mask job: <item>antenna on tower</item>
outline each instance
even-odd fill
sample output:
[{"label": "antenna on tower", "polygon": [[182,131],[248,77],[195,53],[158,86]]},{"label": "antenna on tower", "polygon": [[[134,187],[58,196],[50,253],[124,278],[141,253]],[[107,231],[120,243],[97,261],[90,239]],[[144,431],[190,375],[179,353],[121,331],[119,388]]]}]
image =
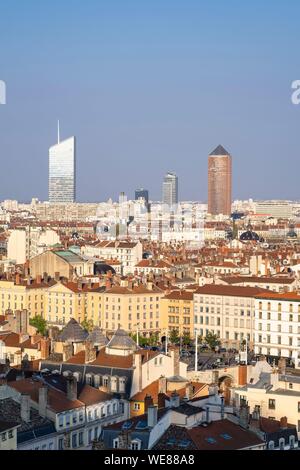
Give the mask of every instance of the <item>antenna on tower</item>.
[{"label": "antenna on tower", "polygon": [[57,130],[58,144],[60,143],[60,122],[58,118],[57,126]]}]

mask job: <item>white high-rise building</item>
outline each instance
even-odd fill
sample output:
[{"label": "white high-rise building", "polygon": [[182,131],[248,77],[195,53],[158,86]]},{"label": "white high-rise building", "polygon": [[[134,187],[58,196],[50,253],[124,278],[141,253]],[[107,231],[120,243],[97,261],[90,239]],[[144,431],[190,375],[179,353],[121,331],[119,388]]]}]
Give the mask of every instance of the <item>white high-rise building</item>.
[{"label": "white high-rise building", "polygon": [[165,175],[163,183],[163,203],[168,205],[171,206],[178,203],[178,178],[176,174],[174,173],[170,173],[170,172]]},{"label": "white high-rise building", "polygon": [[49,203],[63,203],[74,202],[76,197],[76,142],[74,136],[60,142],[59,130],[58,126],[58,143],[49,149]]}]

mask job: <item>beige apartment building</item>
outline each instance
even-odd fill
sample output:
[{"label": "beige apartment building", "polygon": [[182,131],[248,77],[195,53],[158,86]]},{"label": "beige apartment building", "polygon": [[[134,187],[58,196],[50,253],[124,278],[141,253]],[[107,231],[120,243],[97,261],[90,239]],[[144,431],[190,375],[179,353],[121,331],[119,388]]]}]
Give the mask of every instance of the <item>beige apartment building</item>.
[{"label": "beige apartment building", "polygon": [[300,295],[294,292],[280,293],[272,292],[268,292],[257,296],[256,300],[254,332],[255,348],[255,353],[260,354],[288,358],[292,360],[296,368],[300,369]]},{"label": "beige apartment building", "polygon": [[224,347],[230,347],[239,348],[242,341],[247,340],[251,348],[253,346],[254,334],[255,306],[255,298],[259,293],[264,292],[262,289],[250,287],[237,287],[213,284],[209,284],[198,288],[194,294],[194,326],[200,336],[205,337],[209,331],[219,336]]},{"label": "beige apartment building", "polygon": [[121,286],[115,286],[103,293],[103,297],[102,314],[103,318],[101,326],[107,333],[114,332],[117,328],[121,328],[129,332],[139,332],[142,336],[147,337],[160,332],[161,328],[160,302],[165,293],[162,290],[150,283],[146,286],[142,285],[131,287],[130,288],[125,280]]}]

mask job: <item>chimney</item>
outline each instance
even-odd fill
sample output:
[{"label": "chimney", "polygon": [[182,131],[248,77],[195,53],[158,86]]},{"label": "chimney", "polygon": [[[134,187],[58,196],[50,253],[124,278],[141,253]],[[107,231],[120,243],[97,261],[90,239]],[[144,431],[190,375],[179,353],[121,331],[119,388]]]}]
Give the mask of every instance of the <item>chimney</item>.
[{"label": "chimney", "polygon": [[158,395],[158,409],[165,408],[165,394],[161,392],[159,392]]},{"label": "chimney", "polygon": [[76,377],[74,377],[71,373],[67,378],[67,398],[72,401],[76,400],[77,398],[77,382]]},{"label": "chimney", "polygon": [[180,398],[176,390],[174,390],[171,395],[170,400],[170,407],[176,408],[180,406]]},{"label": "chimney", "polygon": [[158,411],[156,406],[149,406],[147,412],[147,425],[152,428],[157,424],[158,416]]},{"label": "chimney", "polygon": [[167,380],[165,376],[161,376],[159,379],[158,390],[159,393],[161,393],[165,394],[167,391]]},{"label": "chimney", "polygon": [[106,290],[109,290],[111,287],[111,282],[109,278],[106,278],[105,287],[106,285]]},{"label": "chimney", "polygon": [[15,283],[16,285],[20,285],[21,279],[21,277],[19,273],[17,273],[15,279]]},{"label": "chimney", "polygon": [[280,357],[279,361],[278,362],[278,369],[279,373],[285,375],[286,369],[286,359],[284,357]]},{"label": "chimney", "polygon": [[50,353],[50,339],[48,338],[42,338],[40,341],[40,347],[41,355],[41,359],[46,359],[49,357]]},{"label": "chimney", "polygon": [[43,273],[43,278],[44,282],[48,282],[48,273],[46,272]]},{"label": "chimney", "polygon": [[39,412],[40,416],[45,417],[46,417],[47,404],[48,400],[48,390],[47,386],[42,386],[39,390]]},{"label": "chimney", "polygon": [[84,283],[83,282],[82,280],[78,280],[78,290],[80,290],[80,292],[83,288]]},{"label": "chimney", "polygon": [[280,428],[283,429],[287,429],[288,427],[288,421],[286,415],[285,417],[281,417],[280,420]]},{"label": "chimney", "polygon": [[193,395],[193,391],[194,387],[193,387],[192,383],[188,383],[186,386],[186,393],[185,395],[188,400],[192,399]]},{"label": "chimney", "polygon": [[247,429],[249,426],[249,406],[247,405],[243,405],[240,407],[239,418],[239,425],[245,429]]},{"label": "chimney", "polygon": [[239,365],[238,368],[238,384],[239,386],[243,386],[246,385],[247,381],[247,365]]},{"label": "chimney", "polygon": [[179,365],[180,360],[179,347],[177,346],[173,346],[175,347],[169,348],[173,357],[173,376],[180,375],[180,369],[179,371],[180,366]]},{"label": "chimney", "polygon": [[55,272],[54,277],[54,278],[57,283],[60,279],[60,272]]},{"label": "chimney", "polygon": [[146,413],[149,407],[152,406],[153,406],[153,400],[151,396],[150,395],[146,395],[144,399],[144,412]]},{"label": "chimney", "polygon": [[21,394],[21,402],[20,400],[21,409],[20,411],[21,419],[27,423],[31,422],[30,421],[30,395],[28,394]]},{"label": "chimney", "polygon": [[96,350],[94,347],[93,343],[90,341],[86,341],[85,344],[85,362],[88,363],[92,362],[96,360]]},{"label": "chimney", "polygon": [[153,290],[153,283],[148,281],[147,284],[147,289],[149,290]]},{"label": "chimney", "polygon": [[36,283],[39,285],[41,285],[42,281],[42,277],[39,273],[36,277]]}]

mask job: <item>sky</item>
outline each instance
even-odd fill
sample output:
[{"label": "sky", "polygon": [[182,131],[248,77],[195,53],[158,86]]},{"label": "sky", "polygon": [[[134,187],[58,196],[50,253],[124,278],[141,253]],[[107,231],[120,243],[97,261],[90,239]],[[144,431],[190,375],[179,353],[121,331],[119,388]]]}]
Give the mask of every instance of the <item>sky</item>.
[{"label": "sky", "polygon": [[48,197],[48,150],[57,140],[57,119],[60,118],[61,138],[77,136],[77,201],[105,201],[111,196],[115,201],[122,190],[132,199],[136,187],[149,188],[151,200],[160,200],[164,173],[174,171],[179,177],[179,200],[207,201],[207,156],[220,143],[233,157],[233,198],[238,199],[300,199],[299,173],[300,169],[300,107],[291,102],[291,83],[300,78],[300,1],[254,0],[246,2],[238,0],[86,0],[0,0],[0,80],[5,81],[7,89],[6,105],[0,105],[0,199],[16,199],[29,202],[33,196],[46,201]]}]

